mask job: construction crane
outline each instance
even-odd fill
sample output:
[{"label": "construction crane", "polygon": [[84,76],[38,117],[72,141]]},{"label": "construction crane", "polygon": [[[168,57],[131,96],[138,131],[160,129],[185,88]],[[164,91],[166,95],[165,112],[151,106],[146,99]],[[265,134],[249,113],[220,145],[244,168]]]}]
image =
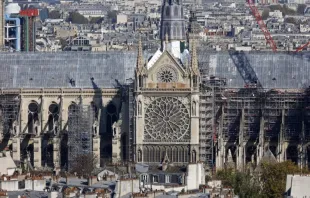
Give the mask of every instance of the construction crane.
[{"label": "construction crane", "polygon": [[259,12],[257,8],[252,1],[254,0],[247,0],[247,1],[252,12],[258,24],[264,35],[267,42],[271,47],[274,53],[275,51],[276,53],[277,49],[276,45],[271,36]]},{"label": "construction crane", "polygon": [[310,40],[309,42],[303,45],[298,48],[297,48],[295,52],[297,52],[301,51],[310,44]]}]

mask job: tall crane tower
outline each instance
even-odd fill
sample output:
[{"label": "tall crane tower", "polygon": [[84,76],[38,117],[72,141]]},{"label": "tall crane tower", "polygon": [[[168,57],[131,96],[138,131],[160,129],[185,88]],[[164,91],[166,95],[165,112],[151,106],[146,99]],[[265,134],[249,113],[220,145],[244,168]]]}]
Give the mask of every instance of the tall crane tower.
[{"label": "tall crane tower", "polygon": [[249,6],[258,24],[264,35],[267,42],[271,47],[274,53],[275,51],[276,53],[277,49],[276,45],[271,36],[258,10],[254,3],[252,1],[254,0],[247,0]]}]

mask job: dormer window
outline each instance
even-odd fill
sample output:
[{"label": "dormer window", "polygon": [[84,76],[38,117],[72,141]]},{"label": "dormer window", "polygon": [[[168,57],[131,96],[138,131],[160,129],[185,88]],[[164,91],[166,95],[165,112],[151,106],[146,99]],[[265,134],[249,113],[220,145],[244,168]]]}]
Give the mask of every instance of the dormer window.
[{"label": "dormer window", "polygon": [[158,175],[153,175],[153,183],[158,183],[159,182],[159,178]]}]

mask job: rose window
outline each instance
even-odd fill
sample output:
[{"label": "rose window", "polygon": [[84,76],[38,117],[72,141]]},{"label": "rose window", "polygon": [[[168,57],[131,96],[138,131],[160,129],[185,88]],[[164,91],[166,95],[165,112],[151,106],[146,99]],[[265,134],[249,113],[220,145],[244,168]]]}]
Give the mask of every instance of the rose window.
[{"label": "rose window", "polygon": [[145,125],[146,139],[154,140],[167,141],[178,141],[189,138],[190,116],[188,110],[184,104],[179,100],[175,98],[169,97],[160,97],[151,102],[148,106],[145,113]]},{"label": "rose window", "polygon": [[177,81],[177,75],[173,68],[167,67],[163,67],[158,71],[157,76],[157,80],[160,82],[173,82]]}]

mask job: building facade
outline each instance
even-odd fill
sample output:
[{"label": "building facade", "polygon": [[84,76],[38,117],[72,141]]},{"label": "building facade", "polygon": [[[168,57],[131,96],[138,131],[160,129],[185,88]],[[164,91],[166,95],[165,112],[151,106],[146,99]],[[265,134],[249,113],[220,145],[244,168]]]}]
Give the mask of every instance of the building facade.
[{"label": "building facade", "polygon": [[[0,53],[0,115],[1,137],[0,150],[10,150],[14,160],[35,168],[47,167],[52,168],[70,169],[70,163],[74,162],[77,156],[91,153],[98,156],[97,166],[102,166],[106,163],[134,162],[156,165],[166,162],[179,165],[203,161],[210,169],[223,168],[229,163],[240,169],[245,168],[249,163],[258,165],[265,153],[271,153],[278,161],[291,160],[303,167],[309,167],[310,161],[309,87],[310,83],[309,77],[310,71],[309,54],[294,55],[282,53],[257,52],[253,53],[235,52],[211,52],[200,48],[196,49],[197,42],[189,42],[189,49],[184,47],[185,33],[170,31],[174,27],[183,28],[182,1],[164,1],[162,15],[162,47],[153,54],[144,54],[140,40],[138,52],[129,51],[96,53],[92,52],[32,53]],[[189,29],[188,39],[193,39],[197,37],[194,24]]]}]

